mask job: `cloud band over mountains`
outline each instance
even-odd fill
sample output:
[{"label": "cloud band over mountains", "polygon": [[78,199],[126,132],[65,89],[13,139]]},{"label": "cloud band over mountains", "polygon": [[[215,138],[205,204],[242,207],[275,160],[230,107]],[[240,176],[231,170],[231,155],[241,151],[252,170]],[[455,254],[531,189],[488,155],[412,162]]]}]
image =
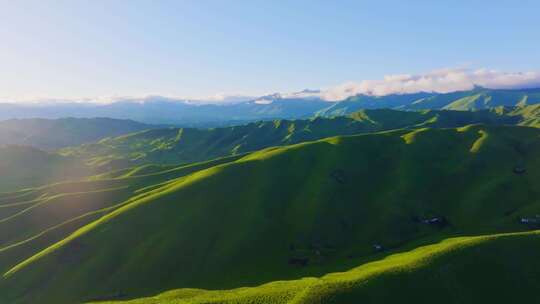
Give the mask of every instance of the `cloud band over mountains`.
[{"label": "cloud band over mountains", "polygon": [[0,96],[0,103],[10,102],[18,102],[43,104],[54,103],[84,103],[107,104],[118,102],[137,102],[142,103],[150,101],[175,101],[187,103],[209,103],[221,104],[254,101],[258,103],[271,103],[273,99],[283,98],[306,99],[320,99],[328,101],[339,101],[359,94],[379,96],[394,94],[405,94],[423,92],[448,93],[449,92],[470,90],[477,86],[493,89],[513,89],[540,88],[540,72],[536,71],[522,72],[506,72],[489,69],[450,68],[437,70],[422,74],[402,74],[388,75],[379,80],[365,80],[357,82],[349,82],[336,86],[318,90],[304,90],[300,92],[288,93],[276,93],[263,96],[251,96],[247,94],[217,94],[212,96],[200,98],[192,98],[151,95],[142,97],[124,96],[90,98],[86,97],[73,99],[61,99],[49,97],[45,98],[33,97],[35,98],[11,99]]},{"label": "cloud band over mountains", "polygon": [[402,94],[422,92],[429,92],[446,93],[456,91],[470,90],[477,86],[494,89],[518,89],[540,87],[540,72],[503,72],[495,70],[483,69],[472,69],[458,68],[456,69],[446,69],[438,70],[423,74],[416,75],[406,74],[385,76],[383,80],[366,80],[359,82],[351,82],[324,90],[320,94],[321,98],[331,101],[341,100],[351,96],[361,94],[381,96],[392,94]]}]

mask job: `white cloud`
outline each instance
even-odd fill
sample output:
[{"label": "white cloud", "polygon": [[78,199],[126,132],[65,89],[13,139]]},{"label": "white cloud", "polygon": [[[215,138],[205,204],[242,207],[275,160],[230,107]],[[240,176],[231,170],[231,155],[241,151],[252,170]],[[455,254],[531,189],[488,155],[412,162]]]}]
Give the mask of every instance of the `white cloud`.
[{"label": "white cloud", "polygon": [[337,86],[319,90],[304,90],[299,92],[285,93],[277,93],[261,96],[255,96],[248,94],[228,94],[222,93],[211,96],[201,97],[190,97],[169,95],[125,96],[120,95],[114,96],[104,96],[92,98],[87,97],[75,98],[54,98],[43,95],[23,96],[16,98],[0,97],[0,103],[11,102],[36,104],[65,103],[83,103],[108,104],[121,101],[128,102],[151,102],[156,100],[197,104],[228,104],[254,100],[258,103],[269,103],[276,98],[291,98],[314,99],[320,98],[329,101],[335,101],[342,100],[348,97],[361,94],[381,96],[391,94],[401,94],[422,92],[433,92],[444,93],[472,89],[475,85],[495,89],[510,89],[540,87],[540,72],[535,71],[525,72],[503,72],[495,70],[483,69],[452,68],[450,69],[441,69],[418,75],[404,74],[385,75],[381,80],[365,80],[358,82],[348,82]]},{"label": "white cloud", "polygon": [[471,69],[458,68],[454,69],[445,69],[433,71],[422,75],[412,75],[408,74],[388,75],[381,80],[366,80],[358,82],[350,82],[321,91],[321,98],[331,101],[341,100],[351,96],[361,94],[381,96],[391,94],[401,94],[421,92],[433,92],[444,93],[471,89],[475,86],[479,86],[496,89],[506,89],[521,88],[540,87],[540,72],[520,72],[512,73],[486,69]]},{"label": "white cloud", "polygon": [[315,89],[304,89],[303,91],[297,92],[281,94],[281,97],[286,98],[293,98],[310,99],[319,98],[321,95],[321,90]]},{"label": "white cloud", "polygon": [[194,99],[196,102],[203,103],[237,103],[241,102],[248,101],[258,98],[259,97],[245,94],[233,94],[219,93],[212,96],[196,98]]},{"label": "white cloud", "polygon": [[57,98],[44,95],[35,95],[21,96],[17,98],[7,97],[0,96],[0,103],[12,103],[30,105],[72,104],[73,103],[88,104],[105,105],[120,102],[145,103],[159,101],[188,103],[193,104],[230,104],[253,100],[258,97],[238,94],[236,95],[216,94],[216,95],[205,97],[190,98],[168,95],[127,96],[116,95],[112,96],[85,97],[67,98]]}]

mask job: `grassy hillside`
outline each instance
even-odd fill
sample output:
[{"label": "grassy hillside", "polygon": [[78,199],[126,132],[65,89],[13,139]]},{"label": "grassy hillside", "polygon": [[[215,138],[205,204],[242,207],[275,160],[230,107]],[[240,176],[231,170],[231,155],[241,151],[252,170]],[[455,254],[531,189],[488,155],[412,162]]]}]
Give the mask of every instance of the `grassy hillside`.
[{"label": "grassy hillside", "polygon": [[[456,129],[416,129],[332,138],[290,146],[266,149],[173,179],[153,183],[147,188],[141,188],[122,205],[46,249],[30,251],[33,256],[10,260],[0,284],[0,302],[25,303],[39,300],[52,303],[69,303],[118,297],[139,298],[178,288],[227,289],[258,285],[277,280],[288,280],[346,270],[387,252],[391,252],[409,244],[454,235],[470,235],[532,229],[518,222],[521,217],[533,217],[540,212],[540,191],[536,185],[540,177],[540,130],[534,128],[485,126],[480,125]],[[319,296],[327,303],[335,298]],[[146,180],[148,176],[142,175],[136,179]],[[388,286],[400,287],[396,282]],[[511,253],[513,248],[505,247]]]},{"label": "grassy hillside", "polygon": [[303,303],[433,303],[434,299],[439,303],[499,303],[532,302],[540,301],[540,296],[537,292],[537,288],[540,284],[540,262],[537,257],[537,253],[540,248],[540,236],[538,232],[454,238],[448,239],[433,245],[423,246],[407,252],[394,254],[385,258],[343,272],[327,274],[321,277],[310,277],[297,280],[268,283],[257,287],[218,291],[194,289],[182,289],[166,292],[157,296],[127,301],[99,302],[106,303],[144,304],[171,303]]},{"label": "grassy hillside", "polygon": [[535,105],[523,106],[508,109],[506,115],[518,117],[520,118],[520,125],[535,127],[540,127],[540,104]]},{"label": "grassy hillside", "polygon": [[80,179],[86,176],[93,174],[93,170],[88,166],[78,160],[68,157],[46,152],[33,148],[25,146],[0,146],[0,192],[11,191],[22,188],[42,185],[70,179]]},{"label": "grassy hillside", "polygon": [[6,271],[9,266],[25,255],[30,256],[38,250],[51,244],[51,238],[58,240],[65,237],[83,225],[128,203],[143,196],[154,187],[159,188],[164,183],[197,171],[203,169],[238,159],[238,157],[231,157],[200,163],[166,169],[155,172],[149,172],[146,166],[132,169],[126,174],[120,177],[114,178],[104,175],[95,176],[90,180],[59,183],[38,188],[34,188],[12,193],[0,193],[0,271]]},{"label": "grassy hillside", "polygon": [[444,106],[443,109],[454,110],[474,110],[487,109],[502,106],[517,106],[532,105],[540,103],[540,90],[537,89],[525,91],[519,90],[495,90],[497,91],[480,89],[474,94],[470,94],[467,96],[454,101]]},{"label": "grassy hillside", "polygon": [[438,127],[457,127],[469,124],[481,123],[488,124],[519,124],[522,118],[517,115],[508,115],[491,111],[466,112],[458,111],[425,111],[413,112],[390,110],[362,110],[349,115],[330,118],[318,118],[303,120],[280,120],[252,123],[241,126],[211,129],[172,128],[150,130],[124,136],[104,139],[98,143],[64,149],[63,154],[82,158],[94,165],[106,166],[113,161],[111,168],[120,165],[128,166],[141,163],[178,164],[204,160],[253,151],[272,146],[291,144],[339,135],[346,135],[403,128]]},{"label": "grassy hillside", "polygon": [[117,136],[153,128],[153,126],[140,123],[128,120],[120,120],[105,118],[65,118],[56,120],[40,119],[15,119],[0,121],[0,145],[25,145],[47,150],[53,150],[69,146],[79,145],[85,143],[93,142],[106,137]]}]

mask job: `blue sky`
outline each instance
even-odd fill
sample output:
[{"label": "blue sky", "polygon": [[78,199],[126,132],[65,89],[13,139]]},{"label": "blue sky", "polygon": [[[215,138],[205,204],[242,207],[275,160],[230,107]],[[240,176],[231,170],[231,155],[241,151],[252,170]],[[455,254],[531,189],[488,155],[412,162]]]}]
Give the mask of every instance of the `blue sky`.
[{"label": "blue sky", "polygon": [[539,1],[255,1],[45,1],[0,1],[0,98],[26,98],[35,96],[65,98],[107,96],[142,96],[152,94],[195,97],[224,93],[258,94],[278,91],[285,92],[311,88],[331,87],[350,81],[380,79],[389,74],[419,74],[443,68],[484,68],[513,72],[536,71],[540,70],[540,30],[538,24]]}]

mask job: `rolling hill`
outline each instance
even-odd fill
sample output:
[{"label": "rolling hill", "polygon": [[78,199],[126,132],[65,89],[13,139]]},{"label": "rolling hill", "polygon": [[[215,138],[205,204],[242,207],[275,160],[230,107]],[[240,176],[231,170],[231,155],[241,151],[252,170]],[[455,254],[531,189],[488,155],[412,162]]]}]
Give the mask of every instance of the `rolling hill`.
[{"label": "rolling hill", "polygon": [[535,105],[525,106],[512,108],[508,108],[496,109],[496,111],[498,110],[502,113],[507,114],[505,115],[515,116],[519,117],[520,121],[519,125],[535,127],[540,127],[540,103]]},{"label": "rolling hill", "polygon": [[105,118],[64,118],[60,119],[15,119],[0,121],[0,145],[24,145],[46,150],[55,150],[61,148],[94,142],[106,137],[117,136],[153,128],[157,127],[128,120],[121,120]]},{"label": "rolling hill", "polygon": [[[454,288],[457,295],[475,293],[466,281],[455,283],[455,278],[487,279],[477,288],[498,287],[515,279],[523,279],[523,285],[507,285],[513,290],[530,287],[515,298],[532,294],[531,287],[538,283],[534,249],[539,247],[535,233],[449,240],[368,264],[396,251],[405,251],[453,236],[489,235],[499,233],[535,229],[534,224],[521,224],[521,218],[535,220],[540,211],[540,192],[536,184],[540,176],[540,130],[526,127],[473,125],[467,127],[444,129],[419,128],[360,135],[334,137],[288,146],[270,148],[247,154],[179,168],[149,168],[149,173],[104,177],[76,184],[62,184],[0,196],[0,207],[25,209],[18,212],[14,209],[0,223],[4,244],[0,251],[0,263],[4,276],[0,283],[0,302],[13,303],[66,303],[150,297],[177,288],[193,288],[161,295],[187,299],[193,303],[226,302],[283,302],[291,297],[298,303],[347,303],[351,296],[368,301],[389,300],[400,293],[425,302]],[[75,195],[110,195],[110,199],[65,199],[65,193],[70,191]],[[433,293],[419,294],[422,287],[414,283],[434,276],[438,279],[426,283],[434,288]],[[207,292],[203,290],[223,290],[264,284],[280,280],[294,280],[227,292]],[[509,266],[516,270],[506,279],[495,281],[491,276],[503,273]],[[379,291],[387,287],[396,293],[382,295]],[[472,265],[480,254],[486,261]],[[451,299],[443,299],[442,303],[453,303]],[[301,279],[305,277],[323,277],[319,279]],[[40,216],[34,212],[56,216]],[[60,199],[63,203],[47,201]]]},{"label": "rolling hill", "polygon": [[170,291],[153,297],[124,301],[98,302],[132,304],[183,303],[305,303],[433,303],[434,299],[439,303],[495,303],[534,302],[540,300],[540,296],[536,291],[539,284],[538,274],[540,267],[536,254],[540,248],[540,240],[538,232],[452,238],[433,245],[423,246],[407,252],[401,253],[342,272],[328,274],[321,277],[312,277],[289,281],[274,282],[250,288],[216,291],[193,289],[182,289]]},{"label": "rolling hill", "polygon": [[108,138],[96,143],[69,148],[62,150],[62,154],[84,159],[90,164],[114,168],[137,165],[143,163],[172,164],[186,163],[249,152],[272,146],[292,144],[339,135],[348,135],[403,128],[439,127],[456,127],[478,123],[498,125],[518,125],[522,124],[534,126],[540,112],[529,109],[535,106],[517,108],[499,108],[499,110],[471,111],[438,111],[401,111],[385,109],[363,110],[348,115],[329,118],[318,117],[304,120],[286,120],[262,121],[241,126],[209,129],[175,128],[149,130],[115,138]]},{"label": "rolling hill", "polygon": [[[22,120],[4,122],[4,129],[4,140],[11,142],[20,142],[49,148],[60,147],[69,143],[85,142],[109,134],[116,134],[126,132],[131,129],[150,129],[116,137],[109,137],[98,142],[61,149],[59,153],[46,153],[33,148],[20,146],[0,149],[2,158],[0,191],[7,191],[50,183],[68,180],[77,180],[96,174],[109,174],[110,171],[143,165],[176,165],[202,161],[224,156],[241,154],[272,146],[292,144],[339,135],[347,135],[403,128],[412,129],[426,127],[438,128],[447,127],[457,127],[469,124],[480,123],[492,125],[517,125],[540,126],[540,114],[538,105],[512,107],[502,107],[480,111],[432,111],[362,110],[348,115],[328,118],[320,117],[302,120],[288,120],[262,121],[239,126],[209,129],[175,128],[162,128],[126,121],[103,119]],[[20,151],[20,156],[13,151]],[[147,166],[143,171],[150,170]]]},{"label": "rolling hill", "polygon": [[0,146],[0,192],[29,187],[42,185],[71,179],[75,180],[95,174],[96,171],[79,160],[53,153],[45,152],[41,150],[26,146],[15,146]]}]

